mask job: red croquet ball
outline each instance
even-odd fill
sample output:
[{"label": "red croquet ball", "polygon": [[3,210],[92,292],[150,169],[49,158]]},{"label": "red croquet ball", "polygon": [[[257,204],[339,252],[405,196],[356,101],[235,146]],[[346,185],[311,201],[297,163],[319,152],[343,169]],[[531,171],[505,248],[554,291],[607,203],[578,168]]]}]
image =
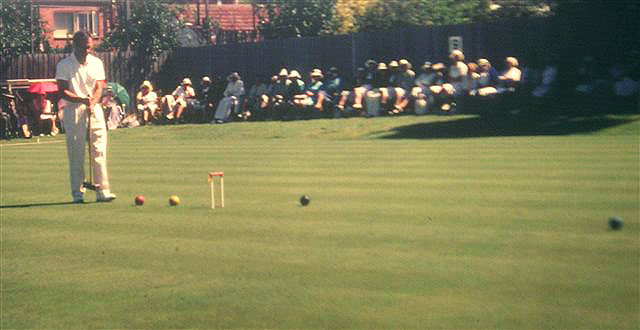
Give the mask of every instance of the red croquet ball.
[{"label": "red croquet ball", "polygon": [[135,198],[135,204],[138,205],[143,205],[145,200],[144,196],[142,195],[137,195]]}]

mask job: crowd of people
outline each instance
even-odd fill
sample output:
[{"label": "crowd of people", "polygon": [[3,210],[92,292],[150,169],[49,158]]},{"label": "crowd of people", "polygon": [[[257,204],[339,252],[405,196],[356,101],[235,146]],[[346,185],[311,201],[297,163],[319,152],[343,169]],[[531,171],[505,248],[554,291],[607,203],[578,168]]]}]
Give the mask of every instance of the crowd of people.
[{"label": "crowd of people", "polygon": [[[259,74],[248,89],[238,72],[231,73],[225,81],[203,76],[196,88],[189,77],[185,77],[173,91],[165,95],[155,90],[151,81],[145,81],[139,86],[133,107],[125,110],[108,90],[103,102],[108,128],[163,124],[198,123],[223,123],[234,121],[293,120],[323,118],[395,116],[405,114],[421,115],[426,114],[481,113],[500,111],[516,113],[529,105],[539,105],[562,94],[570,94],[581,100],[608,95],[624,99],[637,99],[640,83],[637,61],[610,65],[605,73],[595,74],[595,63],[593,57],[587,55],[570,74],[572,78],[559,83],[560,77],[556,56],[549,54],[535,64],[523,68],[516,57],[507,57],[496,66],[485,57],[469,62],[461,50],[452,50],[446,63],[425,61],[414,71],[413,65],[406,59],[392,60],[387,63],[367,60],[362,67],[357,68],[353,79],[346,80],[335,66],[324,72],[317,67],[304,76],[295,68],[282,68],[268,80]],[[60,130],[49,116],[45,121],[37,119],[34,114],[50,113],[45,96],[34,98],[29,107],[19,107],[15,122],[16,131],[27,138],[30,133],[21,133],[19,128],[27,126],[37,134],[56,134]],[[11,106],[5,102],[4,108]]]}]

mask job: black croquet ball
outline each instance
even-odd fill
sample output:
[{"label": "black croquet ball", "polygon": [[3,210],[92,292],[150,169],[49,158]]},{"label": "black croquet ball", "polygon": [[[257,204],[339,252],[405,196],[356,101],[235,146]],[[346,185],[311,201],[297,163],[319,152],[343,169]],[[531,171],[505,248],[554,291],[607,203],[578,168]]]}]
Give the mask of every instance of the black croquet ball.
[{"label": "black croquet ball", "polygon": [[300,204],[303,206],[307,206],[310,202],[310,197],[306,195],[304,195],[300,197]]},{"label": "black croquet ball", "polygon": [[609,218],[609,225],[612,230],[617,230],[621,229],[623,225],[623,221],[620,217],[614,216]]}]

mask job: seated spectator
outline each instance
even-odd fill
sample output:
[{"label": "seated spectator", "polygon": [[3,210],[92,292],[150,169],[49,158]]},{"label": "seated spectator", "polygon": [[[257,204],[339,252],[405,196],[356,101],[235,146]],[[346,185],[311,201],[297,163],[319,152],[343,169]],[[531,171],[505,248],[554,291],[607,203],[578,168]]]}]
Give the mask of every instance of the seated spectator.
[{"label": "seated spectator", "polygon": [[223,123],[230,120],[231,114],[238,118],[246,118],[241,112],[240,106],[243,100],[242,99],[245,94],[244,84],[240,76],[237,72],[232,72],[227,78],[227,86],[223,94],[224,96],[222,100],[218,103],[214,117],[215,123]]},{"label": "seated spectator", "polygon": [[119,127],[124,116],[124,112],[120,104],[119,100],[115,97],[111,86],[108,86],[105,96],[103,96],[101,103],[104,111],[105,121],[108,130],[113,130]]},{"label": "seated spectator", "polygon": [[168,114],[166,116],[167,119],[172,120],[176,122],[182,121],[182,116],[186,108],[191,104],[195,97],[195,91],[192,87],[192,81],[188,78],[184,78],[181,84],[169,95],[165,95],[162,100],[163,105],[167,110]]},{"label": "seated spectator", "polygon": [[136,96],[137,105],[137,109],[142,120],[142,125],[150,124],[158,120],[160,116],[158,109],[158,97],[156,92],[154,91],[153,86],[147,79],[141,85],[139,91]]},{"label": "seated spectator", "polygon": [[331,67],[328,72],[326,78],[325,86],[326,86],[325,90],[328,98],[329,98],[334,102],[338,100],[339,96],[343,89],[343,82],[340,76],[339,71],[336,67]]},{"label": "seated spectator", "polygon": [[490,62],[486,59],[482,58],[477,61],[478,67],[478,76],[474,84],[474,88],[470,91],[470,95],[487,96],[497,94],[496,86],[498,81],[498,74],[496,70],[492,67]]},{"label": "seated spectator", "polygon": [[[358,106],[355,106],[356,100],[356,96],[358,88],[362,88],[358,93],[364,90],[366,91],[366,86],[364,89],[365,82],[366,70],[362,67],[357,67],[356,72],[355,81],[349,86],[344,88],[337,103],[336,107],[339,112],[340,116],[353,115],[361,114],[362,105]],[[352,107],[347,108],[349,103]]]},{"label": "seated spectator", "polygon": [[300,73],[296,70],[291,70],[288,77],[291,82],[289,88],[288,94],[290,95],[291,99],[291,103],[290,112],[285,115],[283,119],[293,120],[297,118],[301,118],[304,110],[305,104],[307,97],[305,90],[305,84],[301,77]]},{"label": "seated spectator", "polygon": [[546,97],[550,94],[553,87],[556,81],[558,74],[558,69],[550,56],[545,56],[544,65],[540,74],[539,80],[531,92],[531,95],[536,98],[541,98]]},{"label": "seated spectator", "polygon": [[468,74],[468,66],[464,62],[465,57],[462,51],[457,49],[452,51],[449,57],[451,64],[448,69],[447,80],[448,84],[444,84],[448,87],[445,87],[449,94],[457,96],[463,94],[465,85]]},{"label": "seated spectator", "polygon": [[429,90],[429,86],[433,85],[437,78],[437,74],[433,71],[431,62],[427,61],[421,66],[421,71],[415,81],[415,85],[412,89],[411,96],[414,100],[414,112],[417,114],[426,114],[428,107],[428,105],[432,103],[433,99]]},{"label": "seated spectator", "polygon": [[6,87],[2,87],[2,90],[0,96],[0,116],[2,116],[2,130],[3,138],[9,139],[19,137],[18,116],[16,111],[15,102],[15,97]]},{"label": "seated spectator", "polygon": [[468,70],[468,74],[464,85],[464,96],[469,95],[472,90],[474,90],[477,85],[477,81],[480,75],[479,74],[479,68],[477,64],[473,62],[469,62],[471,63],[467,63]]},{"label": "seated spectator", "polygon": [[398,61],[395,60],[391,60],[387,66],[389,71],[389,82],[388,86],[394,87],[398,87],[399,73],[399,65]]},{"label": "seated spectator", "polygon": [[432,66],[432,71],[436,74],[431,85],[429,85],[429,91],[432,97],[433,101],[432,106],[437,108],[441,111],[446,113],[451,110],[451,104],[454,90],[452,85],[446,81],[445,75],[446,69],[445,65],[442,63],[437,63]]},{"label": "seated spectator", "polygon": [[318,117],[330,117],[329,109],[325,105],[326,96],[324,84],[322,81],[323,77],[322,71],[319,69],[313,69],[310,75],[311,82],[306,89],[306,94],[308,98],[306,102],[307,108],[311,108],[310,111],[305,111],[305,116]]},{"label": "seated spectator", "polygon": [[[379,62],[376,73],[372,82],[372,88],[366,92],[365,99],[367,117],[375,117],[380,115],[382,108],[387,106],[390,92],[394,89],[389,86],[389,74],[387,66],[384,62]],[[391,95],[395,95],[393,91]]]},{"label": "seated spectator", "polygon": [[54,113],[51,101],[47,99],[46,94],[36,94],[34,98],[32,99],[30,109],[35,129],[40,136],[47,135],[56,136],[59,132],[56,123],[56,114]]},{"label": "seated spectator", "polygon": [[514,57],[508,57],[505,59],[506,69],[502,75],[498,76],[498,80],[502,86],[498,90],[498,92],[513,91],[518,84],[520,83],[522,75],[521,71],[518,67],[518,60]]},{"label": "seated spectator", "polygon": [[363,97],[367,91],[371,89],[374,77],[378,67],[377,63],[373,60],[369,59],[365,63],[364,71],[358,86],[354,87],[354,95],[353,108],[359,111],[363,108],[362,103]]},{"label": "seated spectator", "polygon": [[264,79],[262,75],[257,75],[254,83],[249,90],[249,92],[247,95],[246,107],[244,111],[246,113],[252,118],[257,119],[264,119],[265,114],[261,106],[262,100],[263,95],[268,95],[268,90],[267,86],[264,82]]},{"label": "seated spectator", "polygon": [[200,88],[197,94],[196,100],[193,103],[193,108],[194,116],[193,120],[197,122],[208,122],[207,118],[210,118],[214,108],[214,90],[211,79],[207,76],[204,76],[201,80],[200,84]]},{"label": "seated spectator", "polygon": [[288,113],[289,103],[291,99],[289,93],[291,82],[288,78],[289,73],[286,68],[282,68],[278,74],[277,81],[273,85],[269,96],[270,106],[269,104],[268,118],[279,120],[284,118]]},{"label": "seated spectator", "polygon": [[398,62],[399,64],[399,71],[397,77],[395,81],[395,98],[394,109],[391,110],[390,114],[398,114],[404,112],[404,111],[410,100],[409,96],[415,83],[415,73],[412,69],[412,65],[406,59],[402,59]]}]

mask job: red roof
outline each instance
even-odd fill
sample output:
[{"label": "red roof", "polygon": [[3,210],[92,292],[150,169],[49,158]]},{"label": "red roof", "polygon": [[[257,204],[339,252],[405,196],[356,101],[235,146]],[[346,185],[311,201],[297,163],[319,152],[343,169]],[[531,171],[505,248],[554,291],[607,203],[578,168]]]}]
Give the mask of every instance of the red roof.
[{"label": "red roof", "polygon": [[[209,17],[220,24],[221,29],[226,30],[234,30],[239,31],[254,30],[254,24],[253,9],[250,4],[225,4],[221,5],[211,4],[208,7]],[[188,12],[184,12],[185,18],[188,21],[195,22],[196,16],[197,14],[196,5],[188,5]],[[200,19],[202,20],[206,17],[206,13],[204,4],[200,4]]]}]

